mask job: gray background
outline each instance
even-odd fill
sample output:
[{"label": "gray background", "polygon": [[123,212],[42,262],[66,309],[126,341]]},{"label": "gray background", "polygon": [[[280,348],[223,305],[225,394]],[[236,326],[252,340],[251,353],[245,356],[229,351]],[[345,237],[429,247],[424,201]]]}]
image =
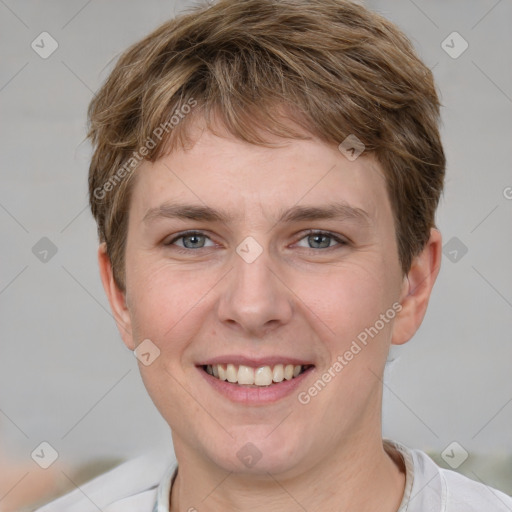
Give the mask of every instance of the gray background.
[{"label": "gray background", "polygon": [[[30,453],[42,441],[47,441],[59,451],[61,458],[77,466],[98,457],[129,458],[156,446],[169,448],[170,432],[142,386],[135,359],[120,339],[101,286],[96,261],[96,228],[87,206],[86,180],[90,148],[84,141],[87,104],[112,67],[112,58],[189,3],[155,0],[133,2],[89,0],[24,1],[0,0],[0,106],[1,110],[0,267],[0,448],[18,459],[30,461]],[[413,340],[392,354],[398,356],[387,375],[384,402],[384,435],[438,455],[454,440],[478,460],[478,454],[492,455],[498,466],[503,455],[512,456],[512,229],[512,150],[512,30],[512,2],[508,0],[450,1],[374,0],[365,3],[397,23],[412,40],[423,59],[434,71],[443,103],[443,134],[448,161],[446,189],[436,218],[445,242],[467,246],[467,253],[453,262],[448,247],[425,321]],[[30,46],[43,30],[50,33],[60,46],[44,60]],[[467,50],[455,60],[440,45],[455,30],[470,44]],[[43,263],[31,249],[45,236],[57,247],[57,253]]]}]

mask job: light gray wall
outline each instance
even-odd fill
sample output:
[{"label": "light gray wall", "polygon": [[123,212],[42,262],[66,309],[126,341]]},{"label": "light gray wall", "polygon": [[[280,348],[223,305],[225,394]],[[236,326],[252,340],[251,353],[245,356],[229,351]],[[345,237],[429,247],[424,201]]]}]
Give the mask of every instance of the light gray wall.
[{"label": "light gray wall", "polygon": [[[26,458],[41,441],[49,441],[65,459],[79,463],[97,456],[127,457],[170,441],[168,429],[144,391],[133,355],[125,348],[117,332],[97,273],[95,225],[87,207],[86,178],[90,150],[84,142],[87,104],[106,76],[116,55],[187,4],[156,0],[139,1],[53,0],[44,2],[4,0],[0,1],[0,106],[1,110],[0,267],[0,444],[18,457]],[[384,434],[411,446],[440,452],[454,440],[471,452],[512,452],[512,229],[512,62],[511,1],[374,0],[366,3],[399,24],[412,39],[422,57],[434,71],[443,100],[443,132],[448,161],[446,189],[437,217],[445,242],[455,238],[468,249],[466,254],[454,263],[448,249],[424,323],[414,340],[400,349],[386,381]],[[440,43],[455,30],[470,44],[467,50],[455,60],[444,51]],[[30,46],[44,30],[58,42],[57,50],[44,60]],[[46,263],[39,260],[31,250],[45,236],[58,250]],[[446,42],[456,52],[462,41]]]}]

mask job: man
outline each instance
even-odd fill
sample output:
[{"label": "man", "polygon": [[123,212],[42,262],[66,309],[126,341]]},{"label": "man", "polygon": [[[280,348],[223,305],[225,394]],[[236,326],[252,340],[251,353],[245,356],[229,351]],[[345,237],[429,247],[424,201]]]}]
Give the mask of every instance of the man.
[{"label": "man", "polygon": [[435,225],[435,212],[443,185],[445,160],[438,130],[439,104],[430,70],[417,58],[408,40],[393,24],[359,5],[343,0],[224,0],[168,22],[124,53],[90,106],[90,136],[95,149],[89,174],[90,200],[101,242],[98,254],[101,277],[123,341],[137,356],[142,377],[150,396],[171,428],[176,461],[162,472],[160,461],[141,459],[114,470],[42,510],[166,511],[277,510],[452,512],[512,510],[512,498],[436,465],[426,454],[381,437],[382,377],[390,345],[408,342],[422,322],[441,261],[441,236]]}]

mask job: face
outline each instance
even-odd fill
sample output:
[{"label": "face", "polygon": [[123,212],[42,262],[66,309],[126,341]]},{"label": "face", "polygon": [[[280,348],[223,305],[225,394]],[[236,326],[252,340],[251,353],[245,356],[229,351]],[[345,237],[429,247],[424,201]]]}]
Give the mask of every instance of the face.
[{"label": "face", "polygon": [[399,264],[393,217],[382,171],[373,157],[363,155],[351,162],[337,148],[316,140],[282,140],[279,148],[262,148],[203,130],[192,148],[175,152],[139,169],[131,200],[126,252],[126,311],[122,333],[125,342],[132,350],[145,340],[154,362],[138,365],[151,398],[172,429],[177,457],[194,457],[228,471],[294,474],[321,462],[355,440],[380,430],[381,379],[406,285]]}]

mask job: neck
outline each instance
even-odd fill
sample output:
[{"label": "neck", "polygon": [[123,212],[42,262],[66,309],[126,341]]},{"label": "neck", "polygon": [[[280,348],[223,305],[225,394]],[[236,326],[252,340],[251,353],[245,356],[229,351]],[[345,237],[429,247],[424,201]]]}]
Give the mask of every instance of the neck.
[{"label": "neck", "polygon": [[[404,468],[390,457],[384,449],[379,428],[370,439],[366,436],[355,436],[316,465],[302,472],[295,471],[292,476],[285,474],[242,475],[226,471],[206,463],[188,450],[175,450],[179,461],[179,470],[172,489],[170,512],[188,512],[198,510],[209,512],[221,510],[235,510],[257,512],[286,512],[299,509],[344,512],[356,510],[360,512],[397,512],[404,492],[405,480]],[[175,439],[175,447],[184,447]]]}]

